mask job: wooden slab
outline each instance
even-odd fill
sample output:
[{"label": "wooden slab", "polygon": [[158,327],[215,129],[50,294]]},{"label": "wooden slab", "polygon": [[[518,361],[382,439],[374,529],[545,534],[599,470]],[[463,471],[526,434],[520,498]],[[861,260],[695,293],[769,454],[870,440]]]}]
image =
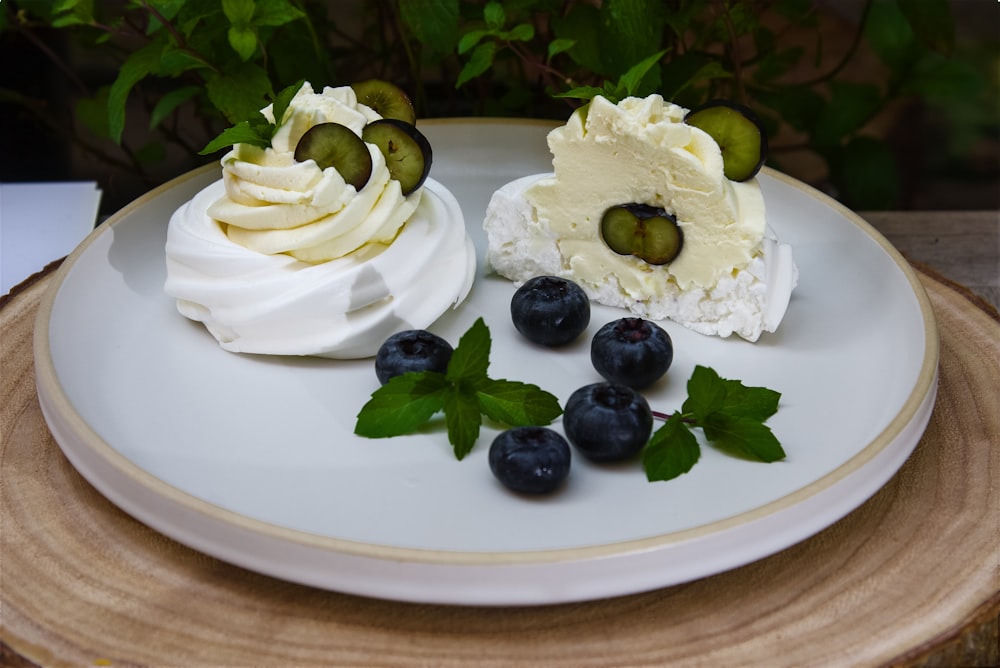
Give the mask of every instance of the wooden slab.
[{"label": "wooden slab", "polygon": [[1,303],[2,371],[0,465],[0,663],[7,665],[194,665],[569,666],[628,665],[741,666],[828,665],[997,666],[997,616],[1000,608],[1000,322],[991,307],[925,270],[921,277],[934,306],[942,336],[939,400],[924,438],[898,475],[862,507],[820,534],[772,557],[721,575],[653,592],[594,602],[532,608],[466,608],[386,602],[308,588],[249,572],[192,551],[138,523],[109,503],[75,472],[47,430],[36,399],[31,344],[35,314],[48,277],[23,286]]}]

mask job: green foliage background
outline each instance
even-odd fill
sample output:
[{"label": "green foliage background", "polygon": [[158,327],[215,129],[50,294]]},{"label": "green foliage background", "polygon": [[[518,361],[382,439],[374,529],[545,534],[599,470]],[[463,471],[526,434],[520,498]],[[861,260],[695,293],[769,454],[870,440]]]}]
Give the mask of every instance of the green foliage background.
[{"label": "green foliage background", "polygon": [[[109,169],[144,175],[149,186],[206,161],[196,154],[221,128],[252,117],[284,87],[303,78],[320,87],[374,77],[392,80],[411,93],[419,116],[479,116],[567,118],[582,91],[643,95],[654,92],[689,108],[712,98],[731,98],[753,107],[772,134],[771,165],[815,184],[856,209],[900,208],[905,170],[893,145],[894,132],[877,124],[904,104],[917,104],[943,130],[935,160],[961,159],[983,135],[995,140],[998,131],[996,42],[960,51],[950,6],[946,0],[863,0],[846,48],[825,44],[831,4],[808,0],[490,0],[376,0],[357,2],[298,0],[23,0],[0,2],[0,32],[18,35],[42,49],[53,33],[69,44],[68,52],[97,60],[115,73],[108,81],[85,82],[77,76],[72,128],[44,116],[45,106],[19,90],[0,89],[0,102],[28,110]],[[54,66],[73,79],[71,58],[52,52]],[[798,175],[795,155],[811,155],[813,169]],[[859,61],[873,75],[862,79],[849,72]]]}]

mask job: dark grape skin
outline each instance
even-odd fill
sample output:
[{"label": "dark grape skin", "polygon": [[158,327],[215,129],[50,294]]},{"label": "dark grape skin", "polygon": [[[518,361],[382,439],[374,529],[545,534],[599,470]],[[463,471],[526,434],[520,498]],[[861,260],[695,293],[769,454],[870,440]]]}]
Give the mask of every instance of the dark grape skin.
[{"label": "dark grape skin", "polygon": [[653,419],[652,412],[645,398],[635,390],[624,385],[607,382],[598,382],[579,388],[569,398],[564,409],[563,422],[564,431],[570,443],[586,457],[594,462],[612,462],[627,459],[638,453],[648,441],[652,430]]},{"label": "dark grape skin", "polygon": [[533,495],[548,494],[561,487],[569,473],[571,461],[571,451],[566,439],[556,431],[545,427],[527,426],[512,428],[502,432],[492,442],[488,456],[491,472],[506,488],[519,493]]},{"label": "dark grape skin", "polygon": [[626,385],[635,389],[643,389],[653,384],[667,372],[673,360],[673,345],[669,334],[657,324],[640,318],[627,317],[607,323],[599,329],[592,339],[591,350],[591,360],[594,367],[605,380]]},{"label": "dark grape skin", "polygon": [[589,299],[581,287],[568,279],[552,276],[538,276],[530,279],[517,289],[511,300],[510,308],[512,321],[516,329],[529,340],[540,345],[551,347],[566,345],[576,339],[589,325],[591,312]]},{"label": "dark grape skin", "polygon": [[392,335],[380,346],[375,358],[375,372],[380,383],[384,385],[393,377],[408,372],[431,371],[445,373],[454,348],[445,339],[425,330],[406,330]]}]

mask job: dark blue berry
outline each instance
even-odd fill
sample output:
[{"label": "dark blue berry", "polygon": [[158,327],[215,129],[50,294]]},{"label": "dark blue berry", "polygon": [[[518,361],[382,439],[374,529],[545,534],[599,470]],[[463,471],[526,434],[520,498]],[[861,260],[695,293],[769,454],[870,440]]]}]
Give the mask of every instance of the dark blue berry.
[{"label": "dark blue berry", "polygon": [[534,343],[551,347],[564,345],[576,339],[587,327],[590,321],[590,300],[580,286],[569,280],[552,276],[539,276],[526,281],[515,293],[511,301],[511,315],[514,326],[521,334]]},{"label": "dark blue berry", "polygon": [[673,357],[673,345],[669,334],[655,323],[639,318],[623,318],[608,323],[599,329],[592,339],[591,360],[594,367],[606,380],[638,389],[647,387],[663,376],[670,367]]},{"label": "dark blue berry", "polygon": [[563,417],[563,427],[569,441],[588,459],[600,462],[617,461],[631,457],[640,451],[648,441],[652,431],[653,419],[651,409],[643,396],[628,386],[606,382],[583,386],[572,394],[566,404]]},{"label": "dark blue berry", "polygon": [[406,330],[390,336],[378,350],[375,359],[375,372],[380,383],[384,384],[394,377],[408,372],[431,371],[445,373],[453,351],[452,345],[442,338],[425,330]]},{"label": "dark blue berry", "polygon": [[489,466],[495,477],[506,487],[517,492],[531,494],[542,494],[552,492],[561,485],[569,473],[571,456],[569,446],[564,437],[554,430],[544,427],[527,426],[512,428],[500,433],[492,442],[489,452]]}]

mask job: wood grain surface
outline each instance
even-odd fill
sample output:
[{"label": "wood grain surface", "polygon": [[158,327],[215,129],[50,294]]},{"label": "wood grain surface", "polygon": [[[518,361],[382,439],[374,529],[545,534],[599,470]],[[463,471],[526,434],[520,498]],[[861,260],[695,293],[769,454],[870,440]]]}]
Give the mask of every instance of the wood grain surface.
[{"label": "wood grain surface", "polygon": [[996,620],[1000,607],[1000,327],[996,314],[938,275],[920,274],[937,315],[942,344],[938,401],[924,438],[900,472],[863,506],[823,532],[772,557],[717,576],[648,593],[586,603],[522,608],[472,608],[396,603],[312,589],[252,573],[192,551],[138,523],[109,503],[76,473],[48,432],[36,400],[31,345],[35,313],[48,278],[23,286],[2,304],[2,393],[0,397],[0,662],[17,666],[331,666],[576,666],[989,666],[998,664]]}]

